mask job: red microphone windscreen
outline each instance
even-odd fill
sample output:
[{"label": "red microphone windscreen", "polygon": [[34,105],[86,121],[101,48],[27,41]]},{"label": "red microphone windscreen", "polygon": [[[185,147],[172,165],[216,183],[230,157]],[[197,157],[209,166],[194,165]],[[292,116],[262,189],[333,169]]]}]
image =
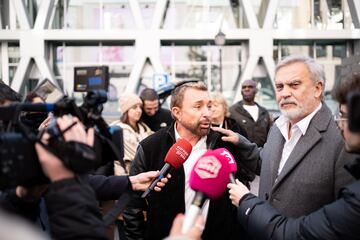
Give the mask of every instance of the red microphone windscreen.
[{"label": "red microphone windscreen", "polygon": [[228,160],[212,150],[208,150],[205,154],[200,157],[195,164],[190,176],[189,182],[190,186],[193,190],[201,192],[211,199],[217,199],[223,194],[226,189],[227,185],[229,181],[229,173],[230,175]]},{"label": "red microphone windscreen", "polygon": [[169,164],[173,167],[175,168],[179,168],[186,161],[190,154],[192,150],[192,146],[189,142],[184,139],[180,139],[169,149],[165,157],[165,162]]},{"label": "red microphone windscreen", "polygon": [[228,160],[229,167],[230,169],[230,173],[236,173],[237,169],[237,165],[234,157],[233,156],[227,149],[223,148],[217,148],[219,149],[215,149],[214,152],[218,153],[222,156],[226,157]]}]

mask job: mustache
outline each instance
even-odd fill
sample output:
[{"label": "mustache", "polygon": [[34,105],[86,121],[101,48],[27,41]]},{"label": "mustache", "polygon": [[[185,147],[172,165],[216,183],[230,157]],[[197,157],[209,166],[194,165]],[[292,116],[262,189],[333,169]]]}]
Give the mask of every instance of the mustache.
[{"label": "mustache", "polygon": [[298,103],[296,101],[292,100],[284,100],[284,99],[279,102],[280,105],[289,104],[293,104],[298,105]]}]

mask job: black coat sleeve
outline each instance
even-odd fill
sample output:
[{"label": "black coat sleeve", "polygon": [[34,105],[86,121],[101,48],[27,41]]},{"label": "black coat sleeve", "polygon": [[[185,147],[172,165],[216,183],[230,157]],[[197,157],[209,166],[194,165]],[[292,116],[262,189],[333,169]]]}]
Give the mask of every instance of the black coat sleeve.
[{"label": "black coat sleeve", "polygon": [[[125,229],[125,233],[128,240],[137,239],[137,240],[144,239],[145,228],[145,224],[143,211],[145,211],[147,207],[145,199],[141,198],[142,192],[133,192],[131,200],[123,212],[124,223]],[[135,175],[146,171],[145,160],[144,152],[140,144],[139,146],[136,155],[132,163],[130,171],[130,175]]]},{"label": "black coat sleeve", "polygon": [[238,217],[241,223],[250,234],[260,239],[339,239],[359,239],[360,233],[360,180],[347,187],[342,191],[341,196],[338,200],[308,215],[296,219],[283,217],[268,203],[263,201],[251,194],[247,195],[241,200],[238,211]]},{"label": "black coat sleeve", "polygon": [[99,211],[97,203],[93,189],[90,186],[87,181],[79,178],[72,179],[63,180],[50,184],[49,189],[45,197],[49,218],[52,238],[64,240],[67,239],[94,239],[98,240],[107,239],[105,225],[103,224],[102,217]]},{"label": "black coat sleeve", "polygon": [[110,200],[117,200],[121,195],[123,193],[128,189],[132,187],[131,186],[128,176],[113,176],[93,175],[89,175],[89,183],[95,192],[97,199],[105,201]]}]

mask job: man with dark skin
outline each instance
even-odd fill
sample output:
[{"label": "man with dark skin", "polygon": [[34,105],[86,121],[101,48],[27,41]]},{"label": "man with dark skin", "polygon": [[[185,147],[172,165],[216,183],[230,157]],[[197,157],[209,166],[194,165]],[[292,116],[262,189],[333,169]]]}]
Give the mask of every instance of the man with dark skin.
[{"label": "man with dark skin", "polygon": [[272,122],[269,114],[267,110],[255,102],[255,98],[257,91],[256,82],[252,80],[245,80],[242,85],[241,92],[243,100],[236,103],[230,107],[230,116],[237,121],[246,132],[247,136],[250,141],[256,143],[260,147],[262,147],[266,141],[266,138]]}]

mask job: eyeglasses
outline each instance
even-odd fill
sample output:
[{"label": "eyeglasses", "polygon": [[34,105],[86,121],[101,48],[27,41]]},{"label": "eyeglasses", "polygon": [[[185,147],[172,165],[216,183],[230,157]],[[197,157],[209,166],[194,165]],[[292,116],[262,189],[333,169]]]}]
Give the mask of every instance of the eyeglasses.
[{"label": "eyeglasses", "polygon": [[334,119],[338,126],[338,127],[342,127],[342,123],[346,122],[348,119],[347,115],[344,114],[340,112],[338,112],[334,115]]}]

